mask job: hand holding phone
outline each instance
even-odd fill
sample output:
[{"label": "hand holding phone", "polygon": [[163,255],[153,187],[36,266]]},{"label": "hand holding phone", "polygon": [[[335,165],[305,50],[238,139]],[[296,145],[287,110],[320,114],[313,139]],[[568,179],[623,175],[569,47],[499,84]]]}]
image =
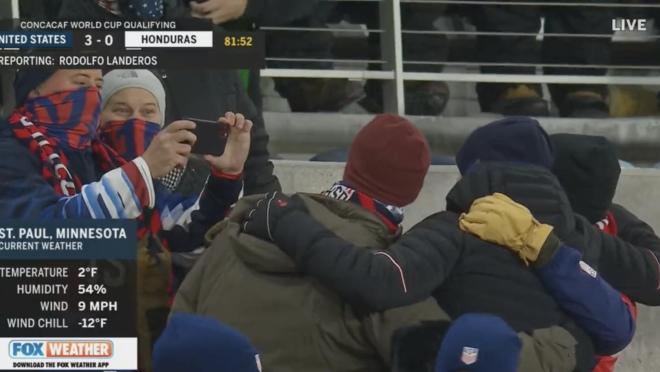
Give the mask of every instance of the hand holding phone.
[{"label": "hand holding phone", "polygon": [[221,156],[205,155],[204,159],[217,171],[227,174],[237,175],[242,173],[250,150],[252,122],[239,113],[228,112],[218,120],[229,128],[223,154]]},{"label": "hand holding phone", "polygon": [[222,122],[191,118],[187,118],[183,120],[193,121],[196,124],[196,128],[191,130],[196,136],[198,140],[193,144],[191,153],[195,154],[204,155],[220,156],[224,153],[227,141],[229,125]]}]

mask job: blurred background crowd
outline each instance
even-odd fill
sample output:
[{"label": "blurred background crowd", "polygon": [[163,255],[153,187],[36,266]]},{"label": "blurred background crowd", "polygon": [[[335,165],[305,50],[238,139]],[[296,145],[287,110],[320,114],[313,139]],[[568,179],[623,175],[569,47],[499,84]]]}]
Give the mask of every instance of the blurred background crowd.
[{"label": "blurred background crowd", "polygon": [[[416,116],[448,118],[434,121],[425,132],[436,152],[450,157],[464,136],[453,132],[471,132],[475,121],[486,116],[531,116],[545,118],[560,126],[574,124],[575,131],[587,134],[604,134],[580,129],[588,119],[631,121],[636,135],[647,139],[656,126],[653,117],[660,113],[660,76],[657,69],[660,64],[660,4],[653,0],[617,1],[613,0],[549,1],[407,0],[307,0],[275,1],[261,1],[268,9],[257,14],[253,8],[239,16],[221,15],[213,22],[226,29],[260,29],[267,34],[267,70],[241,72],[250,97],[265,114],[274,152],[284,157],[307,158],[320,153],[314,160],[340,160],[356,129],[352,122],[363,124],[369,120],[357,117],[343,120],[332,114],[365,115],[387,112]],[[71,11],[71,3],[81,2],[96,3],[111,13],[122,0],[13,0],[20,5],[19,15],[23,18],[55,19]],[[630,151],[622,150],[622,157],[638,166],[650,166],[660,160],[660,154],[632,145]],[[646,19],[646,31],[615,31],[613,26],[623,19]],[[207,6],[235,4],[258,3],[250,0],[206,0]],[[189,4],[189,0],[168,0],[166,6],[172,9],[177,1]],[[450,131],[460,138],[456,141],[448,140]],[[314,117],[314,125],[306,114],[323,114]],[[277,113],[301,113],[285,117]],[[339,121],[335,130],[326,129]],[[426,121],[415,123],[424,129]],[[451,160],[438,158],[438,164]]]}]

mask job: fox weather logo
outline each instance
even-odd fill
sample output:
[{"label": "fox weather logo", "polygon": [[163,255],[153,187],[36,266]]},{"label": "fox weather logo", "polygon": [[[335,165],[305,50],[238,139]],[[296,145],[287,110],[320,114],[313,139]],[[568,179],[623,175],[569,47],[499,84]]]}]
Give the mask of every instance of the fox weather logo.
[{"label": "fox weather logo", "polygon": [[109,340],[83,341],[85,340],[71,341],[61,340],[57,341],[18,340],[9,342],[9,354],[12,359],[35,359],[58,358],[79,358],[108,359],[113,357],[114,351],[113,343]]},{"label": "fox weather logo", "polygon": [[46,358],[44,350],[45,342],[18,342],[14,341],[9,344],[9,353],[12,358]]}]

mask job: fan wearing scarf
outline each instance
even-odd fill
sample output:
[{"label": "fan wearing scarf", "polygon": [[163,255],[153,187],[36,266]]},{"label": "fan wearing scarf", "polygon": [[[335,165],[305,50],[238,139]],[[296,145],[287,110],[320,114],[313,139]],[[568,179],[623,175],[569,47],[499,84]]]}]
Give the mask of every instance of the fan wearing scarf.
[{"label": "fan wearing scarf", "polygon": [[[111,147],[124,159],[132,160],[144,154],[149,145],[162,129],[165,123],[166,101],[166,92],[160,79],[152,72],[146,69],[136,70],[117,69],[105,73],[101,90],[102,106],[101,118],[98,134],[99,140]],[[186,165],[179,165],[159,181],[171,191],[186,195],[199,195],[210,172],[210,165],[196,155],[191,155]],[[173,276],[171,294],[173,295],[187,273],[203,252],[203,248],[192,252],[173,252],[171,256]]]},{"label": "fan wearing scarf", "polygon": [[[165,123],[166,103],[166,93],[161,81],[152,71],[144,69],[128,70],[117,69],[106,73],[103,78],[104,82],[101,90],[102,106],[101,119],[99,129],[99,140],[109,145],[122,157],[127,160],[132,160],[143,154],[153,139],[162,129]],[[210,171],[210,166],[201,158],[191,155],[186,165],[178,166],[164,177],[159,179],[168,189],[186,195],[193,194],[197,195],[203,187],[205,179]]]},{"label": "fan wearing scarf", "polygon": [[3,161],[0,165],[0,218],[44,220],[63,219],[138,219],[139,302],[138,325],[141,358],[147,371],[152,337],[156,338],[165,324],[169,305],[168,297],[170,256],[168,250],[191,251],[204,245],[204,235],[209,228],[223,219],[228,209],[237,199],[242,187],[242,170],[249,150],[251,122],[238,115],[228,114],[224,121],[231,127],[225,152],[221,157],[206,157],[213,170],[206,187],[199,197],[186,197],[170,193],[157,179],[166,175],[177,166],[185,165],[196,136],[187,129],[194,129],[194,123],[185,121],[174,122],[155,137],[143,155],[130,161],[125,160],[106,144],[95,138],[101,109],[99,89],[102,84],[101,70],[67,70],[45,71],[18,71],[14,85],[17,107],[6,121],[0,125],[0,155]]}]

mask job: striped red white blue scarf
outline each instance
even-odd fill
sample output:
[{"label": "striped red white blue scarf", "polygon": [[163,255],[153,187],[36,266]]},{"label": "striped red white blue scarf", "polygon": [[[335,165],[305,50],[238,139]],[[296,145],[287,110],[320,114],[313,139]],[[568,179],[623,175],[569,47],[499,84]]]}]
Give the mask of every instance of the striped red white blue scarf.
[{"label": "striped red white blue scarf", "polygon": [[344,182],[341,181],[336,183],[328,190],[321,193],[322,195],[339,200],[348,201],[359,205],[377,215],[387,226],[391,233],[396,233],[399,229],[404,217],[404,213],[402,208],[389,205],[379,201],[346,185]]}]

